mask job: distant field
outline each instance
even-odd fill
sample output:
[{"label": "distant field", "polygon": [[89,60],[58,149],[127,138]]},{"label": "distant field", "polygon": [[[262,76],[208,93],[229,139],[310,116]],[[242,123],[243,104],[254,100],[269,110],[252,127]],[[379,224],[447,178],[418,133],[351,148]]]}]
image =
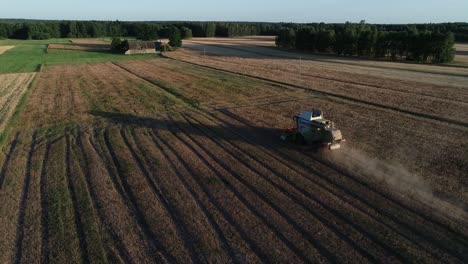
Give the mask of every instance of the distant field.
[{"label": "distant field", "polygon": [[447,85],[468,87],[468,72],[466,68],[460,68],[437,65],[407,63],[369,60],[350,57],[328,56],[274,48],[274,37],[255,37],[231,38],[210,38],[206,39],[198,38],[184,41],[184,48],[204,54],[211,55],[210,58],[223,57],[239,61],[246,59],[262,61],[267,64],[272,62],[281,68],[281,65],[286,65],[298,67],[302,66],[305,74],[309,67],[333,71],[345,72],[351,74],[360,74],[393,79],[409,81],[416,81],[439,85]]},{"label": "distant field", "polygon": [[[110,61],[117,61],[133,59],[147,59],[156,57],[150,54],[127,56],[111,53],[107,50],[102,49],[99,51],[86,49],[82,50],[77,50],[63,49],[58,52],[53,52],[47,53],[47,45],[53,43],[62,48],[66,45],[71,43],[69,39],[53,39],[51,40],[39,41],[31,40],[27,41],[5,40],[0,41],[0,45],[12,44],[16,44],[16,47],[7,51],[1,55],[0,73],[11,73],[32,72],[37,71],[40,64],[46,65],[74,63],[90,63]],[[82,40],[80,46],[85,45]],[[97,40],[91,40],[93,43]]]},{"label": "distant field", "polygon": [[35,73],[20,73],[18,74],[0,74],[0,132],[3,132],[7,123],[9,119],[13,113],[18,103],[25,92],[27,90],[28,86],[34,77]]},{"label": "distant field", "polygon": [[465,65],[468,66],[468,44],[456,44],[455,46],[456,50],[456,54],[454,63],[460,63]]}]

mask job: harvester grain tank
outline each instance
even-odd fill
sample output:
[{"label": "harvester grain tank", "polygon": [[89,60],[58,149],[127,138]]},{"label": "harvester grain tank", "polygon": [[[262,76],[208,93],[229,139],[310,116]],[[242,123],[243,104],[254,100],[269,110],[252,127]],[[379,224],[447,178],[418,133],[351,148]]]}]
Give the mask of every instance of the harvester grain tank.
[{"label": "harvester grain tank", "polygon": [[340,130],[336,129],[333,122],[324,118],[322,111],[313,108],[312,110],[303,112],[294,116],[293,118],[295,127],[289,129],[280,137],[285,141],[292,142],[298,144],[316,145],[321,144],[328,146],[329,149],[334,150],[340,148],[340,143],[344,141]]}]

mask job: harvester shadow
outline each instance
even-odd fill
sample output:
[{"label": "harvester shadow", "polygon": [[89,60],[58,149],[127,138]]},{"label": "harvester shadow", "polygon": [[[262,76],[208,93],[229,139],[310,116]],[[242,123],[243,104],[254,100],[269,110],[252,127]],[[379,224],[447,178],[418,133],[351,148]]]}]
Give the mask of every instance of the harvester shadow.
[{"label": "harvester shadow", "polygon": [[[180,128],[184,128],[185,132],[191,135],[206,137],[207,135],[202,131],[207,130],[214,132],[209,136],[218,139],[249,143],[248,144],[266,147],[266,141],[279,147],[301,149],[306,149],[310,152],[319,152],[323,150],[316,146],[300,146],[283,142],[280,140],[281,131],[274,128],[256,126],[254,127],[250,126],[234,125],[226,123],[224,126],[219,126],[212,123],[190,123],[183,121],[161,116],[155,117],[144,117],[126,113],[121,113],[98,111],[93,111],[89,113],[94,116],[106,119],[114,125],[119,125],[153,129],[158,130],[165,130],[171,132]],[[232,131],[236,131],[237,134],[245,135],[245,137],[236,136]],[[252,140],[248,140],[249,138],[253,139],[261,137],[262,141]],[[173,115],[180,115],[176,113]]]}]

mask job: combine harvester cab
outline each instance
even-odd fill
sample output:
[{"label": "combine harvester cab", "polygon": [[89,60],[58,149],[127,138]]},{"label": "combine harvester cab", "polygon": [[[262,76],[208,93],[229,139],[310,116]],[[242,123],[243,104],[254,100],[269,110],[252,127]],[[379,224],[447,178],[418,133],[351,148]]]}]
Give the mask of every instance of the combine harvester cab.
[{"label": "combine harvester cab", "polygon": [[329,149],[333,150],[341,148],[340,143],[344,141],[340,130],[336,129],[333,122],[324,118],[323,114],[320,110],[314,109],[312,110],[303,112],[293,117],[294,123],[296,127],[287,131],[287,133],[283,134],[281,138],[286,141],[291,141],[297,144],[305,144],[309,145],[322,144],[327,145]]}]

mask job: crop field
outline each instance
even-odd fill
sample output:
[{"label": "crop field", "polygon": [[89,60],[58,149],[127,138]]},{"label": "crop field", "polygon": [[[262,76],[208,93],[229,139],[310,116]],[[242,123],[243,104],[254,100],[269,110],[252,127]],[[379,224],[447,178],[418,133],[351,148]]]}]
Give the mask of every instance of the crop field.
[{"label": "crop field", "polygon": [[[451,76],[444,67],[421,65],[404,65],[397,69],[386,63],[368,74],[362,69],[373,68],[370,62],[351,62],[347,64],[270,56],[253,54],[271,49],[263,38],[224,40],[248,45],[239,49],[197,43],[158,58],[115,60],[97,63],[66,63],[46,65],[37,73],[8,139],[3,146],[0,164],[0,263],[331,263],[417,262],[464,263],[468,262],[467,161],[468,104],[467,77],[454,68]],[[317,107],[340,128],[347,140],[339,151],[289,145],[279,139],[279,129],[290,127],[294,113]],[[34,73],[24,74],[0,74],[1,98],[20,90],[34,77]],[[403,78],[378,76],[378,71],[401,72]],[[225,54],[209,53],[210,48],[229,51]],[[101,45],[97,43],[79,43],[75,45]]]},{"label": "crop field", "polygon": [[468,44],[456,44],[455,47],[456,50],[455,63],[467,65],[468,67]]},{"label": "crop field", "polygon": [[63,44],[49,44],[48,47],[48,53],[55,52],[64,51],[110,51],[110,45],[108,44],[86,44],[67,43]]},{"label": "crop field", "polygon": [[34,73],[21,73],[19,74],[1,74],[0,77],[0,131],[4,131],[7,124],[14,112],[16,107],[33,79],[35,75]]},{"label": "crop field", "polygon": [[129,57],[109,52],[109,44],[100,40],[83,40],[71,43],[69,39],[51,39],[49,40],[32,40],[26,41],[4,40],[0,40],[0,45],[17,45],[0,55],[0,74],[5,73],[21,73],[36,72],[40,69],[40,65],[54,65],[67,64],[94,63],[112,61],[119,61],[133,59],[150,59],[156,56],[146,54]]}]

